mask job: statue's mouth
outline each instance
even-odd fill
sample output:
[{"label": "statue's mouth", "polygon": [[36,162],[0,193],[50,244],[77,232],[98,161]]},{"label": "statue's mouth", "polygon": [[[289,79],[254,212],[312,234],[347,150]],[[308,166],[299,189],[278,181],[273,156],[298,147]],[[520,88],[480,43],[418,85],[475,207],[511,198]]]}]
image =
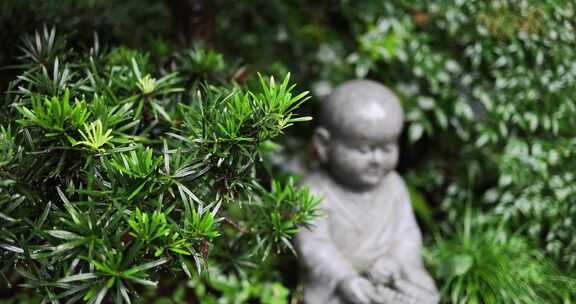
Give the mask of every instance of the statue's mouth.
[{"label": "statue's mouth", "polygon": [[367,175],[375,175],[373,176],[381,175],[383,173],[383,169],[382,168],[378,168],[376,169],[373,168],[369,169],[365,171]]}]

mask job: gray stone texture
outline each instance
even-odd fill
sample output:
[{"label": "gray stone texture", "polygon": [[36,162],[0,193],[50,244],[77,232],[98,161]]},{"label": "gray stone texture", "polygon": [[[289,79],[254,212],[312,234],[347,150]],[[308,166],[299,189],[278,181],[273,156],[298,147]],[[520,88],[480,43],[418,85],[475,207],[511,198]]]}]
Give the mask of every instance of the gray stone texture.
[{"label": "gray stone texture", "polygon": [[397,142],[403,126],[403,110],[397,97],[386,87],[376,82],[367,80],[351,80],[337,87],[323,103],[320,118],[320,125],[314,132],[312,143],[320,166],[305,175],[302,184],[309,187],[314,194],[323,197],[321,208],[325,216],[314,221],[309,229],[303,227],[296,237],[296,245],[306,272],[305,291],[305,304],[365,303],[438,303],[439,297],[434,282],[425,269],[421,257],[422,237],[413,213],[408,192],[402,178],[395,170],[399,154]]}]

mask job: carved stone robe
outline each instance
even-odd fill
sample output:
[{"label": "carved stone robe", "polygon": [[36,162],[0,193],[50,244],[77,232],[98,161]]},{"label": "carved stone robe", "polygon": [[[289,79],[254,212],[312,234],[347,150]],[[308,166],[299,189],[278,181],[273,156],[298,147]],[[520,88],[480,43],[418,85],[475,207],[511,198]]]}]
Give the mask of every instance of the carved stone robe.
[{"label": "carved stone robe", "polygon": [[379,258],[395,259],[401,266],[403,279],[436,294],[433,281],[424,268],[421,257],[421,249],[422,243],[421,234],[415,219],[406,187],[402,179],[395,171],[388,174],[377,188],[365,193],[358,193],[348,190],[321,171],[308,174],[301,183],[309,187],[313,193],[323,197],[320,207],[326,215],[314,221],[309,229],[303,228],[296,237],[296,246],[307,271],[306,276],[304,298],[306,304],[331,304],[344,303],[336,292],[337,284],[344,278],[360,275],[371,268]]}]

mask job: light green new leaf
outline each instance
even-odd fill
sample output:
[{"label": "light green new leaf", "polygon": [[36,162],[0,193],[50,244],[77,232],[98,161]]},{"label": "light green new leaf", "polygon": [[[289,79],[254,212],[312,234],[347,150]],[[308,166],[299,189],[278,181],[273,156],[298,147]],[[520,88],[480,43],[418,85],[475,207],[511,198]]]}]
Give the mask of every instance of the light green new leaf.
[{"label": "light green new leaf", "polygon": [[113,129],[109,129],[105,131],[103,129],[102,123],[100,120],[96,120],[88,125],[84,124],[84,130],[78,130],[81,135],[83,140],[77,142],[73,144],[74,146],[79,145],[84,145],[94,150],[102,151],[101,147],[109,143],[113,137],[111,134]]}]

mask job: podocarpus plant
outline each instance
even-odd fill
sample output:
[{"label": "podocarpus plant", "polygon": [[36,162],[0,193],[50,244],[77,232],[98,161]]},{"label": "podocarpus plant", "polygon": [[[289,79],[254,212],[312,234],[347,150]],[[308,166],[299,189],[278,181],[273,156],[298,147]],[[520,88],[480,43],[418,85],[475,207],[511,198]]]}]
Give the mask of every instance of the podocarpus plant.
[{"label": "podocarpus plant", "polygon": [[[97,43],[87,52],[76,52],[66,47],[66,42],[52,30],[45,30],[25,39],[20,74],[3,98],[0,125],[0,273],[6,282],[12,283],[5,274],[19,273],[22,286],[38,289],[45,302],[76,302],[101,303],[107,299],[119,303],[131,303],[138,294],[138,285],[155,286],[162,273],[181,273],[193,278],[203,272],[209,259],[216,265],[241,257],[253,265],[271,252],[291,248],[290,240],[298,225],[303,225],[316,216],[317,200],[305,190],[297,190],[291,182],[285,185],[274,181],[270,190],[256,179],[255,166],[271,140],[293,123],[309,119],[294,115],[294,110],[307,99],[307,92],[295,95],[288,75],[280,82],[260,76],[254,90],[228,81],[213,83],[204,82],[211,70],[204,65],[200,75],[179,75],[179,67],[193,67],[196,56],[175,56],[170,69],[150,60],[147,54],[124,48],[101,49]],[[235,251],[236,257],[210,252],[215,245]],[[209,79],[229,79],[220,61],[212,71],[221,75]],[[212,50],[191,50],[208,54]]]}]

